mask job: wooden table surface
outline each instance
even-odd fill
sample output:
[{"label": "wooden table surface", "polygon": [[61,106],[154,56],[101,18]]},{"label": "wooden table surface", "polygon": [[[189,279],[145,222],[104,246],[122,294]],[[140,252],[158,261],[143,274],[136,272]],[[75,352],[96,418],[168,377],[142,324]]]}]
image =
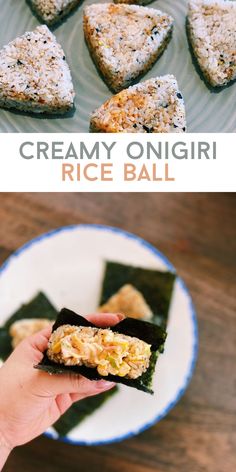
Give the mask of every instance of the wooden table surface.
[{"label": "wooden table surface", "polygon": [[99,223],[121,227],[141,236],[160,249],[172,262],[189,287],[198,313],[200,344],[199,358],[193,379],[186,393],[177,406],[159,423],[137,437],[116,444],[99,447],[81,447],[55,442],[43,437],[13,451],[3,472],[73,472],[83,471],[96,472],[100,469],[104,472],[234,472],[236,468],[236,310],[235,297],[236,275],[236,195],[225,194],[66,194],[0,194],[0,262],[23,243],[41,233],[63,225],[78,223]]}]

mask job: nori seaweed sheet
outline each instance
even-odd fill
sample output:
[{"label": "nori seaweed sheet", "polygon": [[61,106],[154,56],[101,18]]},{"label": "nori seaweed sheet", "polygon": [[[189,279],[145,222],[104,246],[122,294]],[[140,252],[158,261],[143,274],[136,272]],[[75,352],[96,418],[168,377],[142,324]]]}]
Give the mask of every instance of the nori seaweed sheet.
[{"label": "nori seaweed sheet", "polygon": [[46,296],[40,291],[30,302],[21,306],[5,323],[0,329],[0,357],[4,360],[11,354],[12,350],[11,341],[11,337],[9,334],[9,329],[12,324],[16,321],[23,319],[36,318],[46,318],[52,320],[56,319],[57,313],[58,313]]},{"label": "nori seaweed sheet", "polygon": [[151,269],[141,268],[110,261],[107,261],[105,271],[101,293],[100,305],[102,305],[124,285],[126,284],[130,284],[140,291],[154,314],[153,322],[165,329],[168,321],[168,315],[173,288],[176,277],[175,273],[168,271],[165,272]]},{"label": "nori seaweed sheet", "polygon": [[[58,364],[50,360],[45,352],[42,361],[35,367],[39,369],[43,370],[52,374],[62,374],[66,372],[71,372],[80,374],[92,380],[106,379],[106,380],[124,384],[130,386],[148,393],[154,393],[151,388],[154,371],[158,353],[163,351],[163,348],[166,337],[166,332],[158,326],[147,322],[130,318],[126,318],[110,328],[112,331],[138,338],[150,344],[152,353],[151,355],[149,367],[145,373],[136,379],[130,379],[123,377],[111,375],[106,376],[102,376],[98,373],[96,368],[89,368],[85,366],[66,366],[62,364]],[[78,326],[87,326],[94,327],[95,325],[79,315],[65,308],[61,310],[53,327],[54,332],[60,325],[68,324]]]},{"label": "nori seaweed sheet", "polygon": [[[0,357],[3,361],[12,353],[11,337],[9,334],[9,329],[12,323],[21,319],[38,318],[45,318],[53,320],[56,319],[58,312],[45,295],[44,293],[40,292],[28,303],[23,305],[6,321],[3,327],[0,328]],[[60,436],[66,435],[69,431],[75,427],[87,416],[91,414],[105,402],[108,397],[115,393],[118,389],[116,387],[110,391],[101,393],[94,397],[89,397],[82,400],[77,403],[73,404],[55,424],[54,427]]]},{"label": "nori seaweed sheet", "polygon": [[110,390],[106,391],[94,396],[83,399],[78,402],[74,403],[64,414],[53,426],[59,435],[60,436],[66,436],[70,432],[72,428],[76,426],[84,420],[87,416],[91,414],[101,406],[109,398],[115,394],[119,390],[116,386]]}]

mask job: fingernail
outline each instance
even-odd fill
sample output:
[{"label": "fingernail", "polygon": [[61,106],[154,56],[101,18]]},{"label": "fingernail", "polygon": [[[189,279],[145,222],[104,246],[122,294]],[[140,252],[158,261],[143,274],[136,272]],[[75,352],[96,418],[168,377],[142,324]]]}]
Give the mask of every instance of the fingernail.
[{"label": "fingernail", "polygon": [[121,313],[117,313],[116,315],[120,322],[121,321],[124,319],[125,319],[125,315]]},{"label": "fingernail", "polygon": [[116,384],[113,382],[111,382],[103,380],[100,380],[96,382],[96,387],[99,389],[108,389],[114,387]]}]

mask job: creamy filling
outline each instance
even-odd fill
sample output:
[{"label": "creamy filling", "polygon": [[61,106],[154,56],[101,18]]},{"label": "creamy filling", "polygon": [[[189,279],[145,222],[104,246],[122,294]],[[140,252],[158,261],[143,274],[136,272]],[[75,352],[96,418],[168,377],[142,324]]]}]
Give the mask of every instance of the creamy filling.
[{"label": "creamy filling", "polygon": [[52,333],[49,342],[47,353],[48,358],[56,363],[63,364],[67,366],[86,366],[92,368],[96,368],[99,374],[103,376],[113,375],[135,379],[141,376],[148,368],[150,362],[151,352],[151,345],[137,338],[114,332],[109,329],[104,329],[93,327],[80,327],[68,325],[62,325]]}]

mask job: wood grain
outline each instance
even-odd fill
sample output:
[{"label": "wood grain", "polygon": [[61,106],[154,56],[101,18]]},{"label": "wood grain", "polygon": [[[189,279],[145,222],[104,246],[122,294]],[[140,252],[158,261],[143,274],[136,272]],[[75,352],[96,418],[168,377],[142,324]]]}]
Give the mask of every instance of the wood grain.
[{"label": "wood grain", "polygon": [[199,357],[194,377],[184,397],[165,419],[137,437],[109,446],[86,448],[51,441],[44,437],[35,440],[31,443],[14,451],[5,466],[4,472],[58,472],[73,471],[133,472],[232,472],[236,470],[236,308],[235,297],[236,275],[236,196],[231,194],[37,194],[0,194],[0,262],[23,243],[41,233],[63,225],[78,223],[99,223],[121,227],[141,236],[159,248],[172,262],[189,287],[198,313],[200,344]]}]

